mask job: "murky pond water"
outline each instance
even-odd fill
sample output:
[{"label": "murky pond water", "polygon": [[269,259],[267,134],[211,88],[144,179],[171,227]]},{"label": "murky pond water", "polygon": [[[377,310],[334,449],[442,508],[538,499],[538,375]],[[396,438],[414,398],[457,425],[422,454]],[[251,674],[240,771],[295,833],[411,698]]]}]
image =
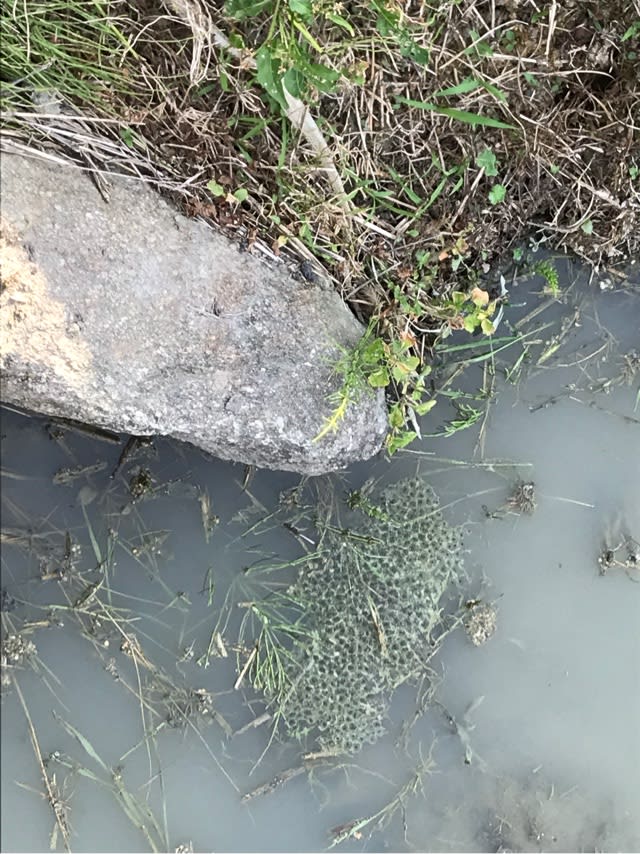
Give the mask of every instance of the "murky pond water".
[{"label": "murky pond water", "polygon": [[[334,845],[343,850],[596,851],[639,850],[640,835],[640,287],[632,283],[574,285],[567,266],[561,302],[541,294],[541,281],[513,283],[510,304],[493,343],[462,336],[448,340],[436,381],[446,387],[422,428],[433,433],[389,461],[381,458],[321,483],[337,503],[356,490],[374,501],[382,487],[417,475],[434,488],[449,524],[463,526],[466,576],[443,604],[447,633],[419,683],[398,689],[385,719],[387,735],[353,756],[315,756],[313,737],[304,746],[273,732],[260,697],[250,686],[257,627],[246,615],[261,597],[286,588],[315,535],[290,502],[299,477],[263,471],[246,480],[245,470],[162,440],[123,456],[123,445],[4,409],[2,423],[2,615],[6,664],[2,704],[2,849],[46,850],[51,843],[83,851],[143,850],[314,851]],[[368,611],[383,655],[386,632],[371,601]],[[458,375],[455,362],[476,361]]]}]

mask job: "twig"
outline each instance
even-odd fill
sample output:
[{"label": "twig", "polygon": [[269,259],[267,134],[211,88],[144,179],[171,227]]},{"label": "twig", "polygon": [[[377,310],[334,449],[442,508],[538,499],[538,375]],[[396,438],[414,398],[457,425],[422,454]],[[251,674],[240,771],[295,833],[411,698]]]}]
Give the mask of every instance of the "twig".
[{"label": "twig", "polygon": [[38,762],[43,780],[45,784],[48,800],[54,814],[56,823],[64,841],[65,848],[69,853],[71,850],[68,829],[59,812],[56,808],[58,799],[54,792],[44,764],[35,729],[25,700],[17,680],[13,675],[12,681],[26,718],[29,729],[31,742]]},{"label": "twig", "polygon": [[255,729],[263,724],[269,722],[272,718],[272,714],[265,712],[240,728],[232,733],[233,736],[241,735],[251,729]]},{"label": "twig", "polygon": [[243,795],[241,801],[245,803],[257,797],[264,795],[269,794],[289,781],[300,775],[306,771],[306,766],[300,765],[286,770],[275,776],[270,782],[263,784],[255,789]]},{"label": "twig", "polygon": [[239,675],[234,684],[234,691],[239,689],[257,654],[258,650],[258,646],[257,642],[253,649]]}]

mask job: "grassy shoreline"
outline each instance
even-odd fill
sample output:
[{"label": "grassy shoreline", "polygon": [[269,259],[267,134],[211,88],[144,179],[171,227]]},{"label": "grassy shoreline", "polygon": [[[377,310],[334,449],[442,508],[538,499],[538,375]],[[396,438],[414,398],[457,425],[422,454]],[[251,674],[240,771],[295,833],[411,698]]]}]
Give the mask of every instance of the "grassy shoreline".
[{"label": "grassy shoreline", "polygon": [[[329,280],[368,330],[360,347],[336,365],[344,384],[322,433],[338,428],[343,411],[369,386],[386,388],[390,406],[390,452],[408,443],[416,433],[416,420],[433,406],[427,379],[434,346],[458,328],[491,337],[504,299],[496,267],[507,259],[526,265],[525,240],[577,255],[600,271],[636,256],[640,247],[640,7],[638,0],[538,4],[516,0],[453,0],[399,4],[390,0],[229,0],[224,4],[195,0],[154,0],[136,5],[118,0],[76,0],[72,3],[33,3],[3,7],[4,50],[1,69],[4,146],[52,153],[97,173],[123,172],[141,177],[172,197],[187,215],[202,218],[237,241],[240,249],[280,259],[298,277]],[[557,295],[557,278],[549,264],[541,272],[552,295]]]}]

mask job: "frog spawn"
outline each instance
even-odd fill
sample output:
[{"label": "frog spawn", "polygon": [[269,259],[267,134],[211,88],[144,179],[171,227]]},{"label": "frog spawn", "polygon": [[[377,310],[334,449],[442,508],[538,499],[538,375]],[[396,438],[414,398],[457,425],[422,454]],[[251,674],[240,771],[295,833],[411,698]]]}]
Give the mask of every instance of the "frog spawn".
[{"label": "frog spawn", "polygon": [[287,662],[290,689],[282,696],[268,698],[283,719],[289,735],[299,739],[314,735],[321,750],[353,755],[366,743],[375,743],[385,732],[385,720],[391,696],[398,686],[425,672],[446,625],[442,601],[448,586],[462,578],[462,532],[447,525],[433,490],[418,477],[398,482],[383,491],[378,501],[379,513],[366,518],[359,529],[347,537],[331,533],[325,537],[323,555],[308,567],[289,590],[289,597],[300,604],[306,614],[306,639],[295,646]]}]

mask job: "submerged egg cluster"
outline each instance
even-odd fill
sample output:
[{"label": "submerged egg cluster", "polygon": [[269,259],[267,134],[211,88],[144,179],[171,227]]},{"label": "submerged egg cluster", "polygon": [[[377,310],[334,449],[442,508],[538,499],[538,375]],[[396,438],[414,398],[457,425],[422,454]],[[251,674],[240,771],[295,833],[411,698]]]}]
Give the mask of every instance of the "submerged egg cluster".
[{"label": "submerged egg cluster", "polygon": [[387,710],[392,692],[400,685],[424,671],[443,626],[442,598],[449,584],[462,575],[462,532],[446,523],[434,491],[418,477],[397,482],[383,491],[377,502],[377,511],[358,527],[334,532],[325,537],[323,553],[303,571],[288,593],[303,608],[307,625],[306,640],[294,649],[288,660],[290,690],[273,700],[291,736],[302,739],[312,734],[321,749],[354,754],[366,743],[373,743],[384,733]]}]

